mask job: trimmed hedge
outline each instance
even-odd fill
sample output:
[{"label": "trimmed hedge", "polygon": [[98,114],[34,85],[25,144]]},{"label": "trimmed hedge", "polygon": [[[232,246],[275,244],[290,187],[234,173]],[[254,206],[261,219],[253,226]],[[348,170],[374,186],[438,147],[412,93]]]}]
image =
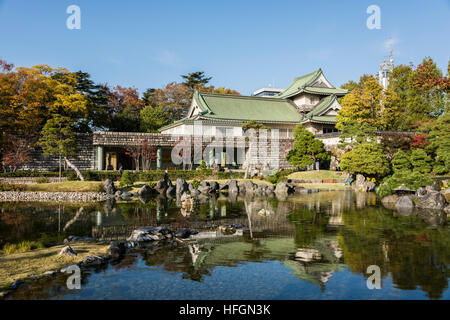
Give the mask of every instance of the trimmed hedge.
[{"label": "trimmed hedge", "polygon": [[[60,173],[56,172],[44,172],[24,171],[18,171],[14,172],[0,172],[0,177],[10,178],[19,177],[58,177]],[[65,171],[67,172],[62,172],[62,176],[66,176],[70,171]]]},{"label": "trimmed hedge", "polygon": [[[182,178],[186,180],[211,178],[216,179],[237,179],[245,177],[243,172],[218,172],[210,175],[199,171],[169,170],[168,174],[172,181],[178,178]],[[135,172],[129,171],[129,175],[133,181],[157,181],[163,179],[164,174],[164,170],[153,170],[149,171],[139,171]],[[117,180],[121,179],[119,173],[115,171],[107,172],[109,171],[83,171],[82,173],[86,181],[102,181],[108,179]],[[68,180],[76,180],[78,179],[74,171],[69,171],[67,175],[66,174]]]},{"label": "trimmed hedge", "polygon": [[[174,180],[177,178],[182,178],[187,180],[198,179],[203,179],[211,177],[213,179],[239,179],[244,177],[244,172],[221,172],[211,173],[210,170],[203,170],[199,171],[195,170],[190,171],[178,170],[169,170],[168,173],[170,178]],[[118,171],[93,171],[90,170],[86,171],[81,171],[86,181],[103,181],[107,179],[117,180],[121,179]],[[164,175],[164,170],[151,170],[149,171],[145,171],[129,172],[134,181],[156,181],[162,179]],[[0,177],[39,177],[43,178],[54,177],[58,177],[58,172],[44,172],[22,171],[18,171],[16,172],[8,172],[0,173]],[[63,171],[62,176],[72,181],[79,180],[74,170],[70,170],[68,171]]]}]

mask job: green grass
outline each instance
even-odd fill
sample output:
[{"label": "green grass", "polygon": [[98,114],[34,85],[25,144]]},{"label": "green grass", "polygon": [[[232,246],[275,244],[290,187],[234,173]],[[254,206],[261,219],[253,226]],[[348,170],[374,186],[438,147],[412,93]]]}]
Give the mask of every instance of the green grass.
[{"label": "green grass", "polygon": [[344,179],[346,178],[343,173],[344,172],[337,171],[323,170],[315,171],[317,170],[314,170],[310,171],[305,171],[295,172],[289,175],[288,178],[291,179],[299,180],[326,179]]},{"label": "green grass", "polygon": [[343,183],[323,183],[319,184],[305,183],[300,183],[297,185],[304,187],[304,188],[315,189],[335,190],[344,190],[349,189],[348,185],[346,186],[345,187]]}]

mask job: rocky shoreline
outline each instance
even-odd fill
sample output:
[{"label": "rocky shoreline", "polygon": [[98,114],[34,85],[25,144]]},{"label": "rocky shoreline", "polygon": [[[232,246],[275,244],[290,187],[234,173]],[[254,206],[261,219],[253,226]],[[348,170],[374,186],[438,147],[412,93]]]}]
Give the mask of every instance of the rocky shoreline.
[{"label": "rocky shoreline", "polygon": [[96,192],[36,192],[16,191],[2,191],[0,194],[0,201],[5,202],[19,202],[17,201],[26,202],[98,202],[105,201],[112,198],[111,196],[106,193]]},{"label": "rocky shoreline", "polygon": [[[48,270],[40,274],[34,274],[21,279],[17,279],[7,288],[0,292],[0,300],[5,298],[11,293],[16,290],[29,281],[34,281],[62,274],[67,274],[69,275],[73,273],[74,268],[79,268],[82,272],[92,268],[98,268],[104,266],[110,262],[121,259],[130,250],[134,248],[146,248],[159,243],[166,244],[183,243],[190,238],[199,234],[197,230],[183,228],[175,230],[173,230],[165,226],[144,226],[133,230],[130,236],[125,241],[112,241],[106,242],[107,247],[105,255],[92,255],[84,256],[83,260],[77,263],[63,266],[57,270]],[[91,242],[100,243],[100,241],[90,237],[70,236],[63,241],[65,245],[59,252],[58,256],[76,257],[79,253],[71,247],[78,242]],[[231,236],[234,234],[239,234],[236,230],[244,228],[244,225],[220,225],[216,231],[224,236]]]}]

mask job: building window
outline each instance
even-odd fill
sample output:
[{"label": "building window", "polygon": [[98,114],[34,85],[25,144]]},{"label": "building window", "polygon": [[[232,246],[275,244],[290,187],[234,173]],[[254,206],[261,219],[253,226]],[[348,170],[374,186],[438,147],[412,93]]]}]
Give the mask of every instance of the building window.
[{"label": "building window", "polygon": [[330,133],[339,132],[339,130],[338,130],[334,127],[324,127],[323,130],[324,135],[326,133]]}]

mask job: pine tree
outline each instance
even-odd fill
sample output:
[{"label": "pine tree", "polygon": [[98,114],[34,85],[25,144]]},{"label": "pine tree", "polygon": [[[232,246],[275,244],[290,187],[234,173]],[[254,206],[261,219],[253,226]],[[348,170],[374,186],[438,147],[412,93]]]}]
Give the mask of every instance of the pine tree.
[{"label": "pine tree", "polygon": [[297,125],[294,131],[294,138],[293,149],[287,154],[287,159],[292,165],[304,168],[315,163],[317,161],[326,161],[330,160],[330,156],[326,150],[324,149],[324,145],[322,141],[315,139],[313,134],[306,129],[301,125]]}]

